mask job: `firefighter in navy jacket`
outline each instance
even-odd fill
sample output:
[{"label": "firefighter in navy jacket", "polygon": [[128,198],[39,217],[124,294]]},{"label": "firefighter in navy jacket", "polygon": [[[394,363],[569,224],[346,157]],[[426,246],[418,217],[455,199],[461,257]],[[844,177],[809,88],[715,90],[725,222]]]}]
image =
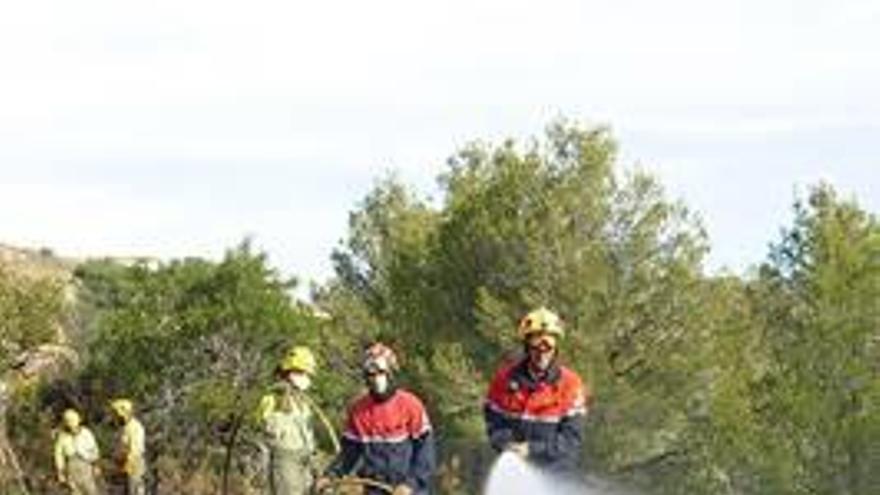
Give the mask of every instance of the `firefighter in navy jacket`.
[{"label": "firefighter in navy jacket", "polygon": [[[326,475],[334,478],[353,473],[360,477],[384,483],[394,488],[393,495],[420,495],[429,493],[430,480],[435,469],[435,456],[433,432],[424,405],[413,393],[396,386],[393,380],[397,365],[396,357],[391,349],[379,342],[366,349],[362,368],[368,389],[368,393],[357,399],[349,409],[347,423],[343,436],[341,452],[328,469]],[[325,477],[318,481],[316,489],[320,490],[331,482]],[[384,493],[368,487],[366,493]]]},{"label": "firefighter in navy jacket", "polygon": [[540,308],[526,315],[520,322],[519,335],[525,347],[525,356],[501,367],[492,380],[484,407],[484,412],[489,440],[495,451],[509,450],[519,454],[535,465],[560,473],[573,474],[577,472],[581,453],[583,424],[586,416],[587,391],[578,375],[570,369],[557,363],[558,339],[565,335],[558,316],[545,308]]}]

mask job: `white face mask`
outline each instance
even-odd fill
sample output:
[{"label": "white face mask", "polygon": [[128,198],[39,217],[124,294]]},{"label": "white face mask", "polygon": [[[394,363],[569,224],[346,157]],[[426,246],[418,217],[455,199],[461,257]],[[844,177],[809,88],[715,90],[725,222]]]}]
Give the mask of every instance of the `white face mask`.
[{"label": "white face mask", "polygon": [[385,393],[389,389],[389,384],[388,375],[384,373],[380,373],[369,378],[369,386],[372,391],[376,393],[381,394]]},{"label": "white face mask", "polygon": [[308,374],[294,372],[290,374],[289,379],[290,383],[297,389],[301,391],[305,391],[309,389],[311,385],[311,378]]}]

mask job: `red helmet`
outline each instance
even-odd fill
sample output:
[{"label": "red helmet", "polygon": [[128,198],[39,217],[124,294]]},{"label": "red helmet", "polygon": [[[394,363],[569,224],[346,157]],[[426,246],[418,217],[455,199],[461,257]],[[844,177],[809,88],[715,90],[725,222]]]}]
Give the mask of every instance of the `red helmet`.
[{"label": "red helmet", "polygon": [[376,342],[367,347],[364,352],[362,363],[363,369],[368,372],[375,371],[390,372],[394,372],[398,370],[398,363],[396,355],[392,349],[380,342]]}]

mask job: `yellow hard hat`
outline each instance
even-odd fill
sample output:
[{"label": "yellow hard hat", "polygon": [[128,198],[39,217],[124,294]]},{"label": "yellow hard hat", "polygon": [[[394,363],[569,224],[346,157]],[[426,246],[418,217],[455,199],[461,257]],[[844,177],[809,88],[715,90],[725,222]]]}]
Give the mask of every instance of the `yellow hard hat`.
[{"label": "yellow hard hat", "polygon": [[66,409],[62,414],[62,422],[66,427],[71,428],[75,428],[81,424],[81,416],[76,410],[72,409]]},{"label": "yellow hard hat", "polygon": [[559,337],[563,337],[565,333],[559,316],[545,307],[541,307],[530,312],[523,317],[519,324],[518,333],[521,340],[525,340],[531,335],[538,333],[547,333]]},{"label": "yellow hard hat", "polygon": [[317,362],[315,357],[311,350],[304,346],[296,346],[288,353],[280,363],[280,367],[282,371],[300,371],[309,374],[315,374],[317,367]]},{"label": "yellow hard hat", "polygon": [[133,404],[131,400],[122,398],[111,400],[110,406],[114,413],[121,417],[125,418],[129,418],[133,413]]}]

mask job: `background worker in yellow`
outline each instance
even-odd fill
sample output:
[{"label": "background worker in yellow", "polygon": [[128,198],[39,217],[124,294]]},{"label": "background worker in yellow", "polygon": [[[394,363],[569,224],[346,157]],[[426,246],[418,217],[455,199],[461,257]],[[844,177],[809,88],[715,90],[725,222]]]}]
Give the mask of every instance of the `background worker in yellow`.
[{"label": "background worker in yellow", "polygon": [[119,428],[117,435],[113,459],[115,464],[115,471],[111,479],[111,483],[114,495],[145,495],[146,491],[145,477],[146,473],[146,443],[144,427],[134,415],[133,402],[127,399],[116,399],[111,402],[110,407],[113,413],[115,422]]},{"label": "background worker in yellow", "polygon": [[303,495],[308,493],[312,484],[312,465],[316,450],[313,428],[313,404],[306,394],[317,367],[315,356],[307,347],[296,346],[282,360],[275,372],[277,382],[272,385],[270,392],[261,399],[259,410],[259,417],[268,448],[268,474],[269,494],[274,495]]},{"label": "background worker in yellow", "polygon": [[73,495],[98,495],[96,480],[96,462],[99,457],[99,450],[92,432],[81,424],[81,418],[78,412],[72,409],[68,409],[63,412],[61,428],[56,437],[54,449],[54,459],[58,481]]}]

